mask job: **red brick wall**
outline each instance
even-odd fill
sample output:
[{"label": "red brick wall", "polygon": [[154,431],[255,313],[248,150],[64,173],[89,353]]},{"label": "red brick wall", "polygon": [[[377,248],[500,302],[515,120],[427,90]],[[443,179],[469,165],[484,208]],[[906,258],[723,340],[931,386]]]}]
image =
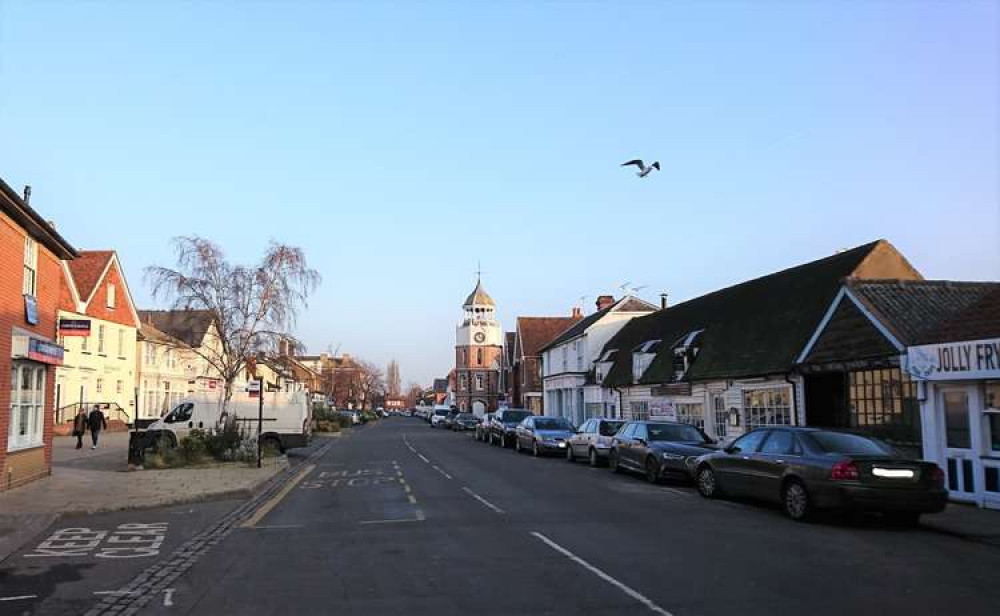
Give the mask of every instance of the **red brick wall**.
[{"label": "red brick wall", "polygon": [[[36,293],[39,322],[36,326],[28,325],[24,317],[24,303],[22,295],[24,242],[25,232],[8,217],[0,212],[0,474],[0,490],[48,473],[51,466],[53,403],[55,371],[53,366],[47,370],[44,421],[44,442],[43,469],[38,469],[37,454],[6,453],[10,421],[11,361],[12,329],[16,327],[33,332],[44,338],[54,340],[56,331],[56,313],[62,282],[60,261],[39,243],[38,252]],[[14,465],[13,461],[17,458],[31,459],[31,463]]]},{"label": "red brick wall", "polygon": [[[89,316],[128,326],[137,326],[128,302],[128,298],[122,276],[118,268],[117,263],[113,263],[105,276],[98,284],[94,296],[89,305],[86,314]],[[115,308],[111,309],[107,308],[107,286],[110,283],[115,285]],[[81,299],[86,302],[86,297]]]}]

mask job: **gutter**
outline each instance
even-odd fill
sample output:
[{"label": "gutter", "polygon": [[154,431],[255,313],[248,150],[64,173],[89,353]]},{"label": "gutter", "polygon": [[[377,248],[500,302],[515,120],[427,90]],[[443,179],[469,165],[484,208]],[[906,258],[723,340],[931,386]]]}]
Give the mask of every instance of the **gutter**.
[{"label": "gutter", "polygon": [[619,400],[618,411],[618,415],[617,419],[623,419],[624,415],[623,402],[623,398],[622,391],[616,386],[611,388],[618,393]]}]

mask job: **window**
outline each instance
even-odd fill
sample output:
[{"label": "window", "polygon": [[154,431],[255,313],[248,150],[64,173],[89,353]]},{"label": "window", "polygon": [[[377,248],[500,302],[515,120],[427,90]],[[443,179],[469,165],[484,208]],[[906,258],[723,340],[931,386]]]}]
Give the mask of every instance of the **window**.
[{"label": "window", "polygon": [[585,404],[585,411],[586,417],[599,417],[604,415],[604,404],[599,402],[597,403],[589,402]]},{"label": "window", "polygon": [[580,427],[579,432],[582,433],[590,433],[595,431],[595,426],[596,420],[588,420]]},{"label": "window", "polygon": [[618,433],[618,432],[624,424],[624,422],[618,421],[603,421],[599,423],[598,430],[599,434],[603,436],[613,436]]},{"label": "window", "polygon": [[645,424],[635,424],[632,431],[631,438],[638,439],[648,440],[649,438],[647,427]]},{"label": "window", "polygon": [[97,378],[96,381],[96,394],[100,396],[103,392],[103,378]]},{"label": "window", "polygon": [[176,363],[175,356],[173,349],[168,348],[165,352],[165,357],[167,368],[171,369],[175,368]]},{"label": "window", "polygon": [[715,421],[715,436],[720,439],[724,439],[727,434],[727,426],[729,419],[729,415],[725,407],[725,400],[723,395],[713,395],[713,409]]},{"label": "window", "polygon": [[783,455],[792,454],[796,448],[796,442],[793,434],[784,430],[773,430],[761,448],[760,453],[766,454]]},{"label": "window", "polygon": [[582,340],[578,340],[574,343],[576,354],[576,363],[577,361],[576,369],[582,372],[584,363],[583,356],[583,344]]},{"label": "window", "polygon": [[631,401],[629,405],[628,417],[625,419],[643,420],[649,418],[649,405],[648,401]]},{"label": "window", "polygon": [[117,351],[118,357],[123,358],[124,356],[125,346],[124,342],[125,340],[125,329],[118,329],[118,342]]},{"label": "window", "polygon": [[112,283],[108,283],[106,289],[106,293],[107,299],[106,304],[107,308],[111,309],[115,308],[116,298],[116,286]]},{"label": "window", "polygon": [[89,352],[89,335],[81,337],[81,352]]},{"label": "window", "polygon": [[808,434],[825,452],[844,454],[877,455],[885,455],[893,453],[891,449],[876,440],[859,435],[837,432],[816,431]]},{"label": "window", "polygon": [[903,443],[920,443],[919,403],[916,398],[916,383],[898,368],[848,372],[848,408],[847,425],[834,425],[854,429],[859,429],[876,436]]},{"label": "window", "polygon": [[189,403],[184,403],[174,408],[164,420],[165,423],[173,423],[186,421],[190,420],[193,413],[193,404]]},{"label": "window", "polygon": [[692,426],[671,424],[648,424],[649,441],[665,441],[678,442],[705,443],[706,439],[703,433],[699,430]]},{"label": "window", "polygon": [[105,333],[106,327],[102,324],[98,326],[98,348],[97,350],[98,354],[105,354]]},{"label": "window", "polygon": [[118,394],[122,394],[123,392],[123,381],[121,380],[117,380],[116,385],[116,393]]},{"label": "window", "polygon": [[735,452],[750,453],[755,452],[768,433],[766,430],[756,430],[745,435],[736,440],[731,446],[731,451]]},{"label": "window", "polygon": [[692,425],[702,429],[704,428],[704,407],[703,403],[676,403],[675,406],[677,421],[683,423]]},{"label": "window", "polygon": [[157,349],[155,345],[148,343],[144,344],[144,357],[146,365],[154,365],[156,362]]},{"label": "window", "polygon": [[461,374],[459,378],[459,390],[468,390],[468,380],[467,375]]},{"label": "window", "polygon": [[43,445],[43,422],[46,367],[30,362],[13,361],[11,376],[11,399],[8,450],[13,450]]},{"label": "window", "polygon": [[568,368],[568,354],[569,348],[567,344],[562,347],[562,370],[565,372]]},{"label": "window", "polygon": [[746,416],[746,425],[748,429],[755,427],[771,425],[791,425],[791,391],[789,387],[773,387],[775,388],[744,389],[744,405]]},{"label": "window", "polygon": [[483,390],[484,388],[484,382],[483,375],[481,374],[477,374],[476,377],[476,389],[479,390]]},{"label": "window", "polygon": [[31,237],[25,237],[23,261],[23,286],[22,291],[24,295],[35,296],[37,283],[37,244]]},{"label": "window", "polygon": [[480,366],[484,364],[484,359],[483,350],[484,349],[481,348],[477,349],[477,365],[481,365]]}]

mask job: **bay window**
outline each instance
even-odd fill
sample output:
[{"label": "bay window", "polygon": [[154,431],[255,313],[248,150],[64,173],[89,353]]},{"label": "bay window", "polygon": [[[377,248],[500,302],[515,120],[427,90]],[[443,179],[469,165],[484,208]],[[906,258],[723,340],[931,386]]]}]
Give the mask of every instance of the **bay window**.
[{"label": "bay window", "polygon": [[43,427],[46,367],[32,362],[14,361],[12,366],[11,381],[12,388],[11,395],[9,436],[8,441],[8,450],[15,450],[43,445]]}]

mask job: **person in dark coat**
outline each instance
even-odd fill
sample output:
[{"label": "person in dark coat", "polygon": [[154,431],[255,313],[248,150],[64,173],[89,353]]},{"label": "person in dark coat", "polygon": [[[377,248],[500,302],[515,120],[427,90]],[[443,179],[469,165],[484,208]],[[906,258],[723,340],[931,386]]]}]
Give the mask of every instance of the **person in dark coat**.
[{"label": "person in dark coat", "polygon": [[101,430],[107,428],[107,421],[99,406],[95,405],[88,417],[88,427],[91,433],[92,443],[92,449],[96,449],[98,445],[99,437]]},{"label": "person in dark coat", "polygon": [[77,437],[76,449],[81,449],[83,445],[83,438],[88,426],[88,417],[85,408],[81,406],[74,418],[73,427],[73,436]]}]

